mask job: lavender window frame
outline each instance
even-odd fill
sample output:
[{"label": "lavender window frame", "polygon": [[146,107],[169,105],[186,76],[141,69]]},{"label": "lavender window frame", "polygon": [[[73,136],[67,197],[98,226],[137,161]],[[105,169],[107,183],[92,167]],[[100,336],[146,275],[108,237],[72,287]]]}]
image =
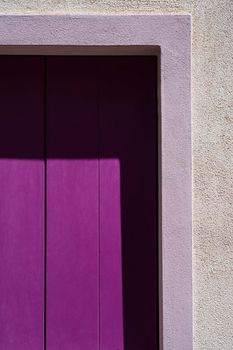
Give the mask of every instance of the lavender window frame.
[{"label": "lavender window frame", "polygon": [[159,86],[160,142],[160,191],[159,195],[160,205],[160,309],[160,348],[164,350],[189,350],[193,349],[192,292],[192,167],[191,116],[191,17],[187,15],[93,16],[16,16],[0,16],[0,55],[9,54],[55,54],[80,55],[107,54],[157,55],[159,59]]}]

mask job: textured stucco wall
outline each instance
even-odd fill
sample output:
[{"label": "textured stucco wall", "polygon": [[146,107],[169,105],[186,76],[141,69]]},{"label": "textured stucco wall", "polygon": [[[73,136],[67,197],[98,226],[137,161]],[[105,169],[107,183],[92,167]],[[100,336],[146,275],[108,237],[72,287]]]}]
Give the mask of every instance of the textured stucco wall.
[{"label": "textured stucco wall", "polygon": [[227,0],[118,0],[76,0],[0,0],[0,14],[59,14],[124,14],[191,13],[193,17],[193,70],[192,74],[193,98],[193,190],[194,198],[193,205],[194,213],[193,252],[194,286],[194,350],[233,350],[233,100],[232,96],[233,82],[233,0]]}]

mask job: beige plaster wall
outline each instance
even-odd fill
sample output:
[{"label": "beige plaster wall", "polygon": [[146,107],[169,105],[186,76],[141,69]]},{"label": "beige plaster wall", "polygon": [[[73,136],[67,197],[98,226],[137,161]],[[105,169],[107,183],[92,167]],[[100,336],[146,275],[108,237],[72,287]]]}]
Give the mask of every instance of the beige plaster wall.
[{"label": "beige plaster wall", "polygon": [[233,99],[232,95],[233,87],[233,0],[109,0],[7,0],[0,0],[0,14],[117,14],[142,13],[146,14],[167,13],[191,13],[193,18],[193,158],[194,230],[193,234],[194,260],[194,350],[233,350]]}]

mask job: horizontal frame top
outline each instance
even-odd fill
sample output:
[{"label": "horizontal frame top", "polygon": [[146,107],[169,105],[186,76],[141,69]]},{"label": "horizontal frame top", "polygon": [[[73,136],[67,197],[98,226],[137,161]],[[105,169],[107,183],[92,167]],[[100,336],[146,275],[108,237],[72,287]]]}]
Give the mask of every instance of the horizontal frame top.
[{"label": "horizontal frame top", "polygon": [[97,46],[91,45],[87,46],[79,45],[0,45],[0,55],[44,55],[48,56],[50,55],[85,56],[145,56],[159,56],[160,52],[160,46],[140,45],[141,46],[133,45],[128,46],[122,45],[107,45],[103,46],[101,45]]},{"label": "horizontal frame top", "polygon": [[158,15],[146,16],[144,15],[132,16],[62,16],[38,15],[34,16],[30,15],[26,16],[10,16],[2,15],[0,18],[0,45],[81,45],[85,46],[112,45],[160,46],[164,40],[168,41],[171,46],[175,48],[179,42],[189,39],[190,33],[191,16],[187,15],[180,15],[170,16]]}]

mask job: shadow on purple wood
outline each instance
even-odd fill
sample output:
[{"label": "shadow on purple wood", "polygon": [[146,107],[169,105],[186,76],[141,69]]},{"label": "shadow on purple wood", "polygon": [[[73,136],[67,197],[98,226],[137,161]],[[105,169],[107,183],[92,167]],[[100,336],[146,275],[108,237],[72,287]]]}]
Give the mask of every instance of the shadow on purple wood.
[{"label": "shadow on purple wood", "polygon": [[0,350],[42,350],[43,346],[44,280],[44,264],[43,260],[44,234],[44,129],[44,72],[43,65],[44,61],[42,57],[14,57],[0,56],[0,75],[1,79],[0,90]]},{"label": "shadow on purple wood", "polygon": [[[80,70],[91,79],[90,93],[91,99],[95,95],[100,102],[95,113],[87,115],[84,109],[81,117],[75,110],[75,103],[68,105],[63,105],[62,98],[57,100],[60,110],[60,114],[56,116],[56,128],[48,124],[49,137],[47,141],[48,147],[47,157],[53,159],[120,159],[121,197],[122,262],[123,285],[124,350],[152,350],[159,349],[158,330],[158,244],[157,211],[157,133],[156,122],[157,118],[156,91],[156,57],[50,57],[51,63],[58,74],[57,85],[61,98],[63,93],[62,80],[67,75],[73,76],[78,82]],[[41,149],[28,148],[31,128],[38,127],[33,123],[28,123],[28,129],[23,130],[23,134],[16,131],[20,118],[16,115],[10,123],[6,118],[1,122],[0,137],[1,141],[0,158],[42,158]],[[70,92],[74,98],[79,99],[75,86],[70,86]],[[99,130],[98,141],[98,148],[96,142],[96,130]]]},{"label": "shadow on purple wood", "polygon": [[[156,57],[78,57],[54,57],[49,59],[51,69],[57,73],[56,84],[59,88],[57,99],[59,114],[56,114],[56,128],[53,128],[54,122],[48,125],[51,141],[48,140],[49,158],[99,159],[119,159],[120,163],[121,195],[122,257],[124,318],[124,350],[150,350],[158,348],[158,264],[157,196],[157,154],[156,101]],[[86,97],[86,102],[80,108],[80,95],[83,102]],[[89,84],[89,95],[86,95],[86,84]],[[67,81],[71,82],[62,86],[61,82]],[[81,86],[77,87],[77,80]],[[98,129],[99,135],[95,135]],[[61,98],[66,95],[66,99]]]},{"label": "shadow on purple wood", "polygon": [[109,158],[115,156],[120,160],[121,172],[121,210],[122,232],[123,268],[124,323],[124,336],[125,350],[158,349],[158,290],[157,217],[157,169],[156,104],[156,61],[154,57],[126,58],[118,58],[106,59],[100,62],[103,79],[102,96],[103,104],[101,112],[103,129],[101,138],[103,157]]}]

